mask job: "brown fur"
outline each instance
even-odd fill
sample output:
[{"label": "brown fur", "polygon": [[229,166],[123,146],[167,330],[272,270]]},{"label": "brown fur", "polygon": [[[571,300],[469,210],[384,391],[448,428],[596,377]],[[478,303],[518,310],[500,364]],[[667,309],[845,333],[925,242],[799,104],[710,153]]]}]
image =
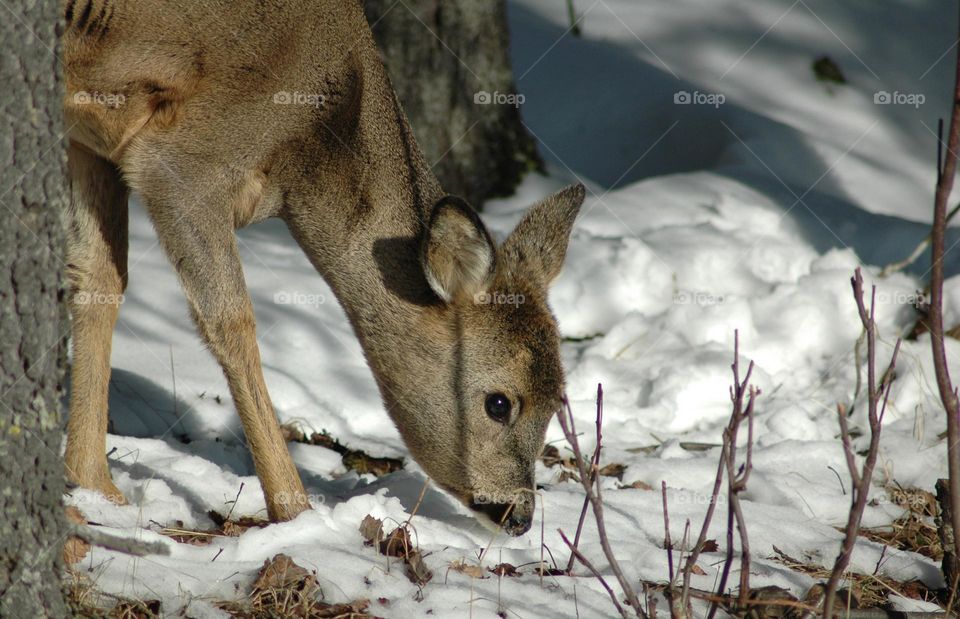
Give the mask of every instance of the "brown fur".
[{"label": "brown fur", "polygon": [[[224,370],[252,452],[271,519],[289,519],[309,506],[280,432],[260,367],[254,317],[237,253],[234,229],[275,215],[283,218],[298,243],[341,301],[362,344],[388,410],[415,458],[437,483],[480,511],[493,514],[483,501],[509,504],[512,496],[533,491],[533,466],[548,422],[559,405],[563,386],[555,323],[546,304],[546,288],[561,266],[570,229],[583,197],[583,187],[571,187],[538,204],[499,249],[469,207],[446,198],[420,152],[387,78],[360,7],[355,1],[155,0],[63,0],[66,79],[65,115],[70,132],[71,201],[69,246],[74,355],[66,463],[71,480],[122,501],[106,467],[105,440],[111,333],[125,284],[127,241],[126,201],[129,189],[140,192],[162,245],[178,274],[200,334]],[[494,391],[507,394],[520,410],[504,425],[485,413],[485,397]],[[507,529],[516,535],[528,529],[534,502],[520,501],[509,518]],[[484,296],[511,295],[521,303],[483,303]],[[90,294],[106,303],[82,303]]]}]

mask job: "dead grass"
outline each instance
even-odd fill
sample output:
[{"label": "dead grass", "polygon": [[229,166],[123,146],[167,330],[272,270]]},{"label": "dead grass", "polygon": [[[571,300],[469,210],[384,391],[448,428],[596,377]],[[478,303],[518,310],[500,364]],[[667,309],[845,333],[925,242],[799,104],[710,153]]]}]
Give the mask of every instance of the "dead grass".
[{"label": "dead grass", "polygon": [[94,582],[88,577],[73,570],[69,570],[69,580],[66,584],[65,596],[71,617],[82,617],[86,619],[152,619],[160,616],[162,606],[158,600],[135,600],[108,594],[97,589]]},{"label": "dead grass", "polygon": [[[874,608],[886,608],[887,599],[891,593],[907,598],[939,604],[937,593],[927,588],[922,582],[916,581],[900,582],[880,575],[846,572],[845,577],[845,590],[852,593],[851,608],[869,609]],[[769,558],[797,572],[807,574],[813,578],[825,582],[830,576],[832,570],[791,557],[774,547],[775,555]],[[816,596],[816,585],[806,597]],[[805,600],[812,606],[818,606],[819,602],[812,600]]]},{"label": "dead grass", "polygon": [[943,551],[934,521],[938,511],[935,495],[924,490],[913,488],[905,489],[895,485],[891,485],[887,487],[887,495],[891,501],[905,510],[903,515],[895,520],[890,526],[863,529],[861,533],[866,538],[899,550],[916,552],[939,562],[943,557]]}]

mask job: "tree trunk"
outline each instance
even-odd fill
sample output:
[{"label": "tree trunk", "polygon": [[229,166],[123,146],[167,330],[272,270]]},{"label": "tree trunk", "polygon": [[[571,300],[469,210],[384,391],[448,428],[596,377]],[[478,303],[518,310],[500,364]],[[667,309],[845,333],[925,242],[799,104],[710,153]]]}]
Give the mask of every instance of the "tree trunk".
[{"label": "tree trunk", "polygon": [[0,234],[0,617],[67,617],[61,585],[61,556],[65,530],[61,501],[64,488],[63,467],[59,453],[61,439],[60,398],[66,358],[67,321],[63,302],[63,233],[61,219],[66,197],[66,166],[62,119],[63,84],[56,53],[59,2],[15,2],[0,22],[0,47],[4,88],[0,89]]},{"label": "tree trunk", "polygon": [[509,54],[509,40],[505,0],[364,0],[364,8],[392,81],[418,141],[446,191],[460,195],[478,207],[488,198],[510,194],[527,171],[542,168],[535,146],[521,121],[520,112],[521,98],[516,97]]}]

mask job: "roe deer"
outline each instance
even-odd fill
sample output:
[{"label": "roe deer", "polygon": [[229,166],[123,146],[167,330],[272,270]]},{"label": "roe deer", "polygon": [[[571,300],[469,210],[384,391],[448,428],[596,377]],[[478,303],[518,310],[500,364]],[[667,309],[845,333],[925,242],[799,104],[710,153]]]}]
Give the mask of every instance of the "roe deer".
[{"label": "roe deer", "polygon": [[262,375],[252,307],[241,270],[234,230],[269,217],[281,217],[312,264],[333,289],[362,345],[389,414],[416,461],[438,485],[515,536],[529,530],[533,514],[534,468],[548,423],[562,402],[563,380],[557,327],[547,304],[547,285],[561,270],[572,225],[585,195],[582,185],[568,187],[536,204],[499,248],[469,205],[444,193],[419,150],[393,90],[357,0],[263,2],[252,0],[63,0],[62,5],[71,196],[67,249],[74,350],[66,458],[68,479],[120,503],[125,500],[110,478],[105,451],[111,338],[127,276],[127,202],[129,190],[139,191],[163,248],[175,268],[200,335],[222,367],[243,426],[271,520],[286,520],[311,507],[287,449]]}]

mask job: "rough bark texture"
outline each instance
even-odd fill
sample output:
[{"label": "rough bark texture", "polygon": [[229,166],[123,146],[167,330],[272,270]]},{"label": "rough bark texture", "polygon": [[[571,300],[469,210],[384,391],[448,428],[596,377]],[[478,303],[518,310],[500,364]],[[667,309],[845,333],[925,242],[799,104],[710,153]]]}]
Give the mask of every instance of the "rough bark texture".
[{"label": "rough bark texture", "polygon": [[0,91],[0,258],[0,617],[67,617],[61,586],[60,566],[65,527],[62,514],[63,470],[60,456],[60,397],[66,359],[66,316],[63,308],[61,215],[66,197],[65,153],[61,115],[62,79],[56,57],[58,2],[17,2],[8,5],[0,22],[0,41],[3,87]]},{"label": "rough bark texture", "polygon": [[446,191],[462,196],[478,208],[486,198],[510,194],[526,171],[542,167],[534,144],[521,121],[519,102],[506,96],[515,94],[509,54],[509,37],[504,0],[364,0],[364,8],[394,86],[420,145]]}]

